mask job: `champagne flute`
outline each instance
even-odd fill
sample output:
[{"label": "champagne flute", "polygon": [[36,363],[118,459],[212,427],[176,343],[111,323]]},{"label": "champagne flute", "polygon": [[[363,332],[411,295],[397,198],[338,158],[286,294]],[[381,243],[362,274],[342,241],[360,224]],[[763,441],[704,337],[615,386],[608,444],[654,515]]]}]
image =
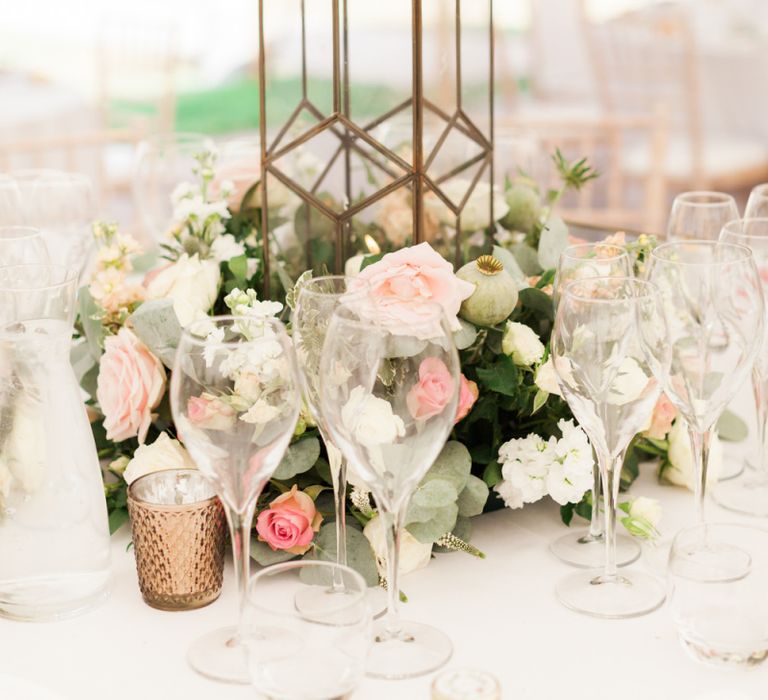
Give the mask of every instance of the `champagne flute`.
[{"label": "champagne flute", "polygon": [[[568,246],[561,254],[556,268],[553,286],[553,298],[556,310],[564,288],[573,280],[600,277],[631,277],[633,273],[633,264],[625,247],[603,243],[586,243]],[[592,504],[589,528],[575,529],[549,543],[550,551],[559,559],[568,564],[584,568],[598,568],[604,556],[604,538],[599,506],[600,500],[600,470],[596,461],[593,470]],[[625,535],[616,535],[616,557],[618,567],[630,564],[640,557],[640,547],[632,538]]]},{"label": "champagne flute", "polygon": [[763,183],[754,187],[751,191],[744,214],[745,218],[753,218],[768,217],[768,183]]},{"label": "champagne flute", "polygon": [[[452,644],[445,634],[429,626],[400,620],[398,579],[399,543],[411,495],[440,452],[452,428],[456,410],[460,377],[459,360],[449,323],[440,306],[429,303],[419,304],[417,325],[382,323],[366,298],[341,304],[335,311],[327,331],[321,359],[321,410],[334,442],[372,491],[387,531],[387,575],[388,611],[374,628],[374,643],[366,668],[369,675],[392,679],[419,676],[441,667],[451,656]],[[389,322],[397,315],[389,313]]]},{"label": "champagne flute", "polygon": [[764,305],[760,279],[750,248],[737,244],[713,241],[683,241],[660,245],[651,252],[648,278],[659,287],[671,340],[673,358],[670,373],[665,379],[665,392],[687,423],[691,442],[695,473],[695,495],[699,521],[704,522],[707,467],[711,439],[718,419],[752,369],[763,339]]},{"label": "champagne flute", "polygon": [[[171,407],[179,435],[203,475],[213,484],[224,506],[234,550],[235,574],[238,582],[241,619],[244,606],[248,580],[252,521],[258,497],[279,464],[294,432],[300,404],[300,392],[291,342],[282,324],[272,317],[215,316],[196,321],[183,331],[176,354],[170,389]],[[249,675],[238,628],[229,627],[209,633],[192,644],[187,658],[195,670],[208,677],[229,682],[249,683]]]},{"label": "champagne flute", "polygon": [[[764,337],[762,349],[759,353],[752,372],[752,385],[756,405],[758,448],[755,463],[756,472],[745,472],[741,479],[720,483],[713,494],[715,500],[722,506],[734,511],[762,517],[768,516],[768,430],[768,355]],[[764,295],[768,294],[768,218],[746,218],[742,220],[734,220],[725,225],[719,238],[722,242],[738,244],[748,247],[752,252],[758,271]],[[768,320],[765,321],[764,334],[768,332]]]},{"label": "champagne flute", "polygon": [[671,354],[658,291],[652,284],[629,277],[584,279],[570,283],[564,290],[557,312],[551,343],[554,367],[564,396],[577,420],[588,435],[597,456],[603,487],[605,530],[605,564],[602,571],[580,571],[567,576],[556,587],[558,598],[566,607],[582,613],[605,618],[620,618],[641,615],[656,609],[665,599],[664,587],[655,578],[642,572],[624,569],[618,574],[616,558],[616,509],[622,464],[631,440],[649,421],[655,404],[661,392],[661,384],[657,377],[668,370]]},{"label": "champagne flute", "polygon": [[688,240],[717,240],[723,226],[728,222],[739,217],[738,209],[734,198],[726,193],[707,191],[686,192],[676,196],[673,203],[667,229],[667,241]]}]

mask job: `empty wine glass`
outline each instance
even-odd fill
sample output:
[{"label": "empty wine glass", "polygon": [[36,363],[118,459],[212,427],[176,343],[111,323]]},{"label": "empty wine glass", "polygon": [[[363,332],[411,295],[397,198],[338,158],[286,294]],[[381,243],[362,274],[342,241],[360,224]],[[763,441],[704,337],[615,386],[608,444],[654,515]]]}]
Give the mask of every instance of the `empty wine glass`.
[{"label": "empty wine glass", "polygon": [[427,303],[419,305],[416,326],[392,322],[397,314],[382,315],[359,298],[336,308],[327,331],[321,359],[321,410],[334,442],[372,491],[387,531],[387,590],[389,601],[387,613],[375,626],[374,641],[367,668],[369,675],[387,678],[405,678],[425,674],[442,666],[452,654],[452,644],[445,634],[429,626],[400,620],[398,575],[399,543],[407,509],[413,492],[441,450],[451,430],[456,412],[460,374],[459,361],[450,326],[440,306]]},{"label": "empty wine glass", "polygon": [[[600,277],[632,277],[633,265],[627,250],[620,246],[602,243],[587,243],[569,246],[560,254],[553,284],[553,298],[556,308],[563,289],[573,280]],[[596,462],[593,468],[592,504],[589,528],[574,529],[550,543],[550,551],[559,559],[568,564],[585,568],[599,568],[604,557],[604,538],[599,506],[600,500],[600,469]],[[632,538],[625,535],[616,535],[616,554],[617,566],[629,565],[640,556],[640,547]]]},{"label": "empty wine glass", "polygon": [[[220,316],[198,320],[183,331],[176,354],[170,389],[171,407],[179,435],[201,472],[214,486],[225,508],[234,550],[235,574],[238,581],[241,614],[247,590],[252,522],[258,496],[280,463],[295,428],[300,402],[300,393],[291,343],[282,324],[274,318]],[[247,683],[249,678],[237,628],[229,627],[209,633],[190,646],[188,657],[193,668],[202,674],[218,680]]]},{"label": "empty wine glass", "polygon": [[728,222],[739,217],[738,209],[734,198],[726,193],[706,191],[696,191],[683,193],[675,197],[667,227],[667,241],[688,240],[707,240],[714,241],[718,239],[722,227]]},{"label": "empty wine glass", "polygon": [[133,194],[140,217],[147,232],[154,240],[159,240],[168,232],[173,220],[172,193],[180,183],[193,181],[194,156],[206,149],[208,140],[203,134],[178,132],[153,135],[139,143],[133,177]]},{"label": "empty wine glass", "polygon": [[[332,700],[348,697],[363,677],[367,653],[371,645],[371,616],[366,601],[366,585],[361,576],[350,568],[329,562],[304,560],[274,565],[261,570],[250,581],[243,626],[243,637],[248,657],[252,681],[256,690],[270,698],[285,700]],[[344,595],[328,595],[332,582],[340,582]],[[299,599],[306,601],[299,611],[294,603]]]},{"label": "empty wine glass", "polygon": [[703,522],[709,449],[716,422],[751,370],[763,340],[764,308],[760,279],[751,251],[746,246],[714,241],[683,241],[660,245],[651,252],[648,278],[657,285],[661,293],[672,346],[672,363],[669,375],[664,378],[664,391],[687,422],[691,442],[695,473],[695,494],[699,520]]},{"label": "empty wine glass", "polygon": [[[713,496],[719,504],[731,510],[758,516],[768,516],[768,430],[768,348],[764,345],[759,353],[752,372],[752,384],[756,407],[757,425],[757,452],[755,460],[755,471],[745,471],[740,479],[718,484]],[[768,218],[756,218],[731,221],[721,231],[720,240],[727,243],[739,244],[748,247],[752,252],[762,285],[764,299],[768,291]],[[764,333],[768,333],[768,319],[764,326]]]},{"label": "empty wine glass", "polygon": [[656,377],[669,369],[670,349],[658,291],[652,284],[628,277],[584,279],[570,283],[564,290],[557,311],[551,346],[554,367],[564,396],[578,422],[588,435],[596,454],[602,478],[605,527],[605,563],[603,571],[580,571],[567,576],[557,586],[558,600],[573,610],[598,617],[617,618],[639,615],[655,610],[665,599],[664,587],[655,578],[642,572],[624,569],[618,574],[616,559],[616,510],[621,470],[628,447],[634,435],[647,425],[661,390],[661,383]]},{"label": "empty wine glass", "polygon": [[48,264],[50,261],[47,248],[39,229],[25,226],[0,226],[0,266],[8,266],[34,264]]},{"label": "empty wine glass", "polygon": [[756,186],[751,191],[744,214],[745,218],[751,218],[768,217],[768,183],[764,183]]}]

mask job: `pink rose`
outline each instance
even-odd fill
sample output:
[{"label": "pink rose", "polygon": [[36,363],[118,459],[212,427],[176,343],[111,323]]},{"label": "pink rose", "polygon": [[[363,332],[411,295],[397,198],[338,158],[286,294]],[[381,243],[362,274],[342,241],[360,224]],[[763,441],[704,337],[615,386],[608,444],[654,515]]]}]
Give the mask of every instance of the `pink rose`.
[{"label": "pink rose", "polygon": [[218,430],[229,430],[233,425],[237,414],[233,408],[211,394],[205,393],[198,397],[190,397],[187,404],[187,417],[192,424],[201,429]]},{"label": "pink rose", "polygon": [[460,389],[458,405],[454,424],[457,423],[467,416],[473,406],[479,395],[479,390],[477,384],[473,381],[467,379],[462,373],[460,379]]},{"label": "pink rose", "polygon": [[422,360],[419,369],[419,381],[411,389],[406,398],[408,409],[413,418],[417,420],[430,418],[441,413],[451,400],[455,389],[454,381],[444,362],[437,358],[429,357]]},{"label": "pink rose", "polygon": [[645,432],[646,436],[655,439],[665,439],[671,428],[677,414],[677,410],[665,393],[662,393],[656,403],[652,416],[649,428]]},{"label": "pink rose", "polygon": [[375,312],[377,320],[392,333],[401,335],[412,334],[421,339],[428,339],[440,334],[433,322],[433,304],[440,305],[455,331],[460,328],[457,316],[461,303],[473,293],[474,285],[459,279],[454,275],[452,266],[426,242],[387,254],[379,261],[365,268],[350,282],[350,291],[359,291],[370,285],[369,295],[376,305]]},{"label": "pink rose", "polygon": [[294,554],[303,554],[308,550],[314,535],[319,529],[322,517],[317,511],[314,502],[310,496],[303,492],[294,484],[291,490],[275,498],[268,507],[258,515],[256,528],[260,540],[266,542],[272,550],[284,550]]},{"label": "pink rose", "polygon": [[107,337],[105,341],[105,350],[100,362],[97,384],[97,398],[102,412],[105,418],[104,423],[108,440],[120,441],[136,436],[143,444],[152,418],[152,410],[157,407],[164,393],[166,384],[166,374],[162,364],[138,338],[134,333],[124,327],[116,335]]}]

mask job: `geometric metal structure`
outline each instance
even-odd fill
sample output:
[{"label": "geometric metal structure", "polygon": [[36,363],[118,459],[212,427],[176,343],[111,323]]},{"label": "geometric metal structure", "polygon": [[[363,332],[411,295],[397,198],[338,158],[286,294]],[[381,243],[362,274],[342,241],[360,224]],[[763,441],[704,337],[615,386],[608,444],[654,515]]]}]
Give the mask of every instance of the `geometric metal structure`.
[{"label": "geometric metal structure", "polygon": [[[266,282],[268,286],[273,230],[286,224],[269,211],[271,200],[293,198],[294,243],[302,252],[301,264],[311,269],[322,263],[339,273],[346,259],[361,250],[361,225],[370,226],[386,207],[409,205],[412,216],[394,232],[376,224],[386,247],[393,233],[401,245],[404,231],[414,244],[429,239],[445,256],[461,262],[463,246],[462,212],[472,196],[477,207],[478,182],[487,177],[487,223],[493,222],[493,70],[493,0],[440,0],[438,6],[428,0],[400,0],[402,10],[410,15],[410,32],[385,39],[393,49],[372,62],[371,48],[356,40],[357,10],[378,5],[367,0],[297,0],[295,26],[300,45],[300,78],[294,95],[281,100],[291,102],[288,116],[277,120],[269,106],[274,92],[269,65],[272,43],[270,19],[291,11],[289,0],[259,0],[259,62],[262,225]],[[372,113],[361,108],[357,85],[372,81],[368,74],[362,82],[359,65],[365,61],[370,66],[384,62],[387,73],[400,71],[403,87],[394,89],[392,102]],[[425,11],[433,18],[436,7],[440,12],[437,32],[425,32]],[[325,62],[330,79],[313,76],[313,66]],[[472,12],[474,22],[465,28],[461,11]],[[311,167],[305,171],[299,164],[305,154],[310,154]],[[475,78],[465,81],[467,67]],[[390,0],[382,5],[395,6],[399,0]],[[424,75],[431,69],[437,79]]]}]

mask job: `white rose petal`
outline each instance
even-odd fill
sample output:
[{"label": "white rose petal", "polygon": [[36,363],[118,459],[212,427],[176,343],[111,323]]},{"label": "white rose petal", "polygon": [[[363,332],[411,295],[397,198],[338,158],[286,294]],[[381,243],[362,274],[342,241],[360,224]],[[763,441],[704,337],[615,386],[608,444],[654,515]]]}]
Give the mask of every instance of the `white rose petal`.
[{"label": "white rose petal", "polygon": [[[405,529],[401,531],[399,552],[398,573],[402,575],[426,567],[430,562],[433,545],[421,543]],[[376,515],[364,526],[363,533],[370,543],[376,558],[377,568],[380,576],[386,577],[387,571],[387,544],[385,524],[380,515]]]},{"label": "white rose petal", "polygon": [[562,396],[562,394],[558,383],[553,361],[551,355],[544,363],[540,365],[535,374],[535,383],[538,388],[550,394]]},{"label": "white rose petal", "polygon": [[232,234],[224,234],[217,237],[213,242],[211,246],[211,256],[218,262],[223,262],[242,255],[246,252],[243,245],[237,242]]},{"label": "white rose petal", "polygon": [[200,260],[197,254],[190,256],[183,254],[178,260],[159,272],[152,280],[147,289],[147,295],[149,299],[171,298],[174,303],[174,310],[181,326],[186,327],[196,320],[202,317],[211,309],[217,298],[220,280],[219,264],[214,260]]},{"label": "white rose petal", "polygon": [[[675,421],[668,435],[669,446],[668,455],[669,464],[663,474],[665,479],[675,485],[684,486],[693,492],[696,478],[694,469],[692,453],[687,426],[683,418],[679,416]],[[708,483],[715,483],[720,476],[723,460],[723,454],[722,445],[718,436],[714,435],[711,441],[710,447],[707,477]]]},{"label": "white rose petal", "polygon": [[267,402],[261,399],[254,403],[246,413],[240,416],[240,420],[248,423],[264,425],[278,417],[281,413],[280,409],[267,403]]},{"label": "white rose petal", "polygon": [[502,341],[502,349],[504,353],[510,356],[516,364],[523,366],[530,366],[541,361],[545,352],[545,348],[538,336],[529,326],[521,323],[509,321],[506,325],[506,329]]},{"label": "white rose petal", "polygon": [[195,464],[186,449],[176,440],[172,439],[165,433],[161,433],[154,443],[139,446],[123,473],[124,480],[129,484],[138,478],[147,474],[168,469],[192,469],[196,468]]},{"label": "white rose petal", "polygon": [[660,502],[656,499],[640,496],[631,501],[628,514],[632,518],[636,518],[645,520],[657,529],[662,517],[662,507]]},{"label": "white rose petal", "polygon": [[362,386],[357,386],[352,391],[341,412],[342,421],[345,426],[359,443],[367,447],[381,445],[392,444],[397,438],[405,436],[405,425],[401,418],[393,413],[390,403],[365,391]]}]

